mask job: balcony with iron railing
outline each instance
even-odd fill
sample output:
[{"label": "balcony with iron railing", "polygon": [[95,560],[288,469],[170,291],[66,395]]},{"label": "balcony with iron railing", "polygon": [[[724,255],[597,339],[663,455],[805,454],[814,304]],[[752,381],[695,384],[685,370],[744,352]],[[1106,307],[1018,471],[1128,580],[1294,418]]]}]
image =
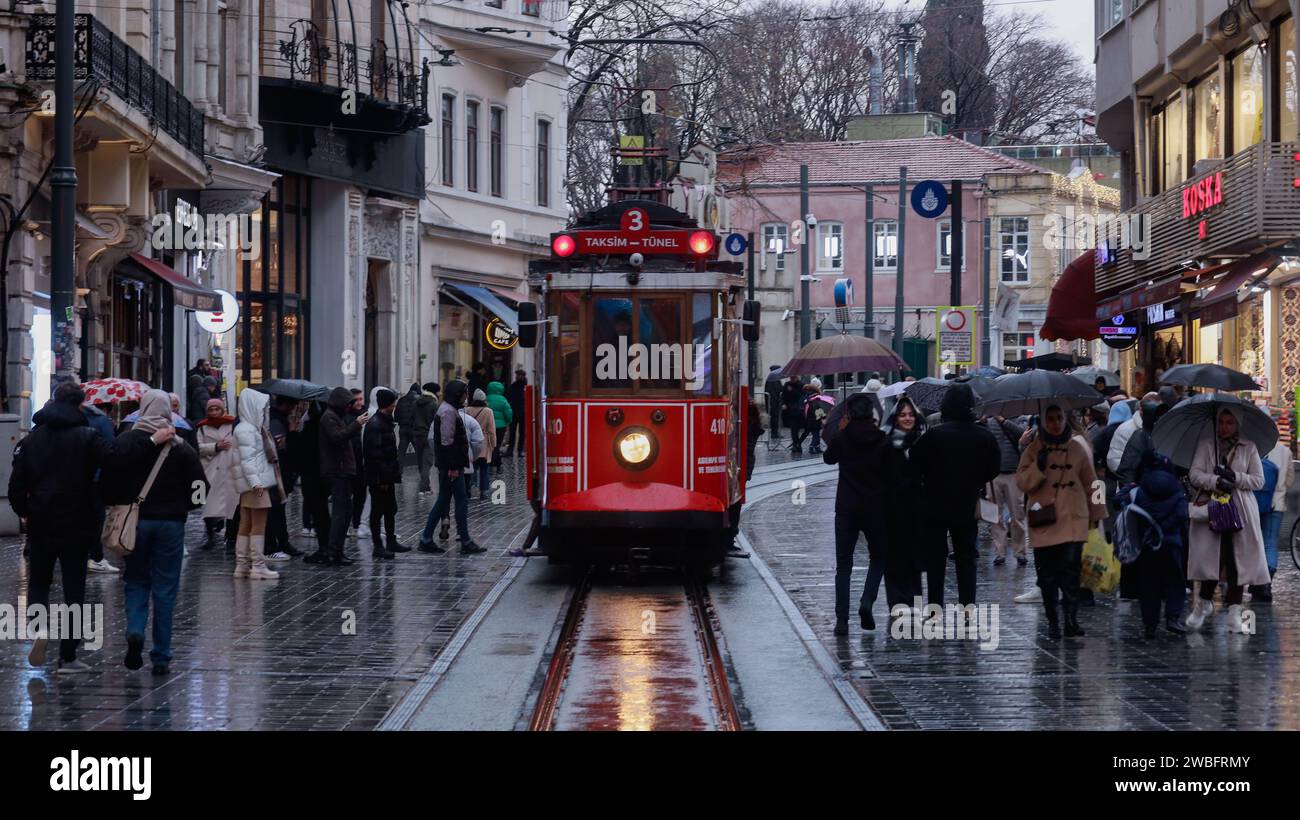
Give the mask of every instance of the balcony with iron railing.
[{"label": "balcony with iron railing", "polygon": [[[204,116],[189,100],[140,55],[103,23],[89,14],[76,14],[75,19],[74,42],[74,66],[76,83],[92,78],[142,114],[162,132],[170,136],[195,155],[201,157],[204,151]],[[33,14],[26,37],[26,72],[28,80],[35,83],[53,83],[55,76],[55,14]]]},{"label": "balcony with iron railing", "polygon": [[317,124],[334,123],[336,112],[343,112],[344,91],[351,89],[356,92],[357,113],[385,127],[398,131],[412,130],[428,123],[428,60],[414,61],[414,43],[401,42],[394,46],[378,39],[368,47],[326,33],[312,21],[300,18],[289,25],[287,38],[263,42],[261,54],[262,85],[278,85],[294,91],[305,90],[314,91],[328,99],[323,117],[310,117]]}]

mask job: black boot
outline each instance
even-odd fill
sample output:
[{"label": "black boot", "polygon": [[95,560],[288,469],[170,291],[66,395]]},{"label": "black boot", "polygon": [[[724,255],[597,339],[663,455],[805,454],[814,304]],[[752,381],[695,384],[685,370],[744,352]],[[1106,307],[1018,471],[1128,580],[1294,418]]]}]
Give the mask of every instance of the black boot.
[{"label": "black boot", "polygon": [[395,554],[385,549],[383,541],[379,533],[374,531],[373,538],[373,557],[377,559],[387,560],[391,560],[395,558]]},{"label": "black boot", "polygon": [[1043,604],[1048,624],[1048,637],[1054,640],[1061,639],[1061,633],[1058,607],[1059,595],[1055,586],[1042,587]]},{"label": "black boot", "polygon": [[1253,602],[1265,603],[1272,601],[1271,588],[1271,583],[1263,585],[1251,585],[1249,588]]},{"label": "black boot", "polygon": [[1178,635],[1182,635],[1187,633],[1187,628],[1181,622],[1180,617],[1174,616],[1167,616],[1165,622],[1165,629],[1171,633]]},{"label": "black boot", "polygon": [[1086,634],[1079,624],[1077,618],[1078,605],[1077,601],[1071,600],[1066,600],[1062,602],[1062,606],[1064,613],[1064,635],[1067,637],[1081,637]]},{"label": "black boot", "polygon": [[412,548],[402,545],[398,540],[394,533],[390,532],[389,531],[387,541],[387,551],[394,553],[403,553],[410,552]]},{"label": "black boot", "polygon": [[875,622],[871,610],[871,605],[864,602],[860,605],[859,611],[861,628],[868,631],[875,629]]}]

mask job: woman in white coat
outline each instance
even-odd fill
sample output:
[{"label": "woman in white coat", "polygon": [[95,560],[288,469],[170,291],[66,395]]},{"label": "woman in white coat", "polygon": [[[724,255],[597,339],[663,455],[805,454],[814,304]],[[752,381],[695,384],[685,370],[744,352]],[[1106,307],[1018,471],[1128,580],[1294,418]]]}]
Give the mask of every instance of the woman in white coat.
[{"label": "woman in white coat", "polygon": [[223,523],[232,518],[238,506],[239,494],[234,485],[234,471],[238,456],[234,432],[236,419],[227,414],[223,399],[213,398],[206,403],[205,416],[195,427],[199,454],[209,486],[205,504],[202,513],[208,535],[203,549],[211,549]]},{"label": "woman in white coat", "polygon": [[276,464],[276,449],[269,431],[269,395],[252,389],[245,389],[238,397],[239,424],[234,429],[239,454],[234,468],[235,488],[239,493],[240,526],[236,544],[236,567],[232,577],[259,580],[277,579],[280,575],[267,567],[264,550],[266,524],[272,501],[272,495],[280,486]]},{"label": "woman in white coat", "polygon": [[[1188,628],[1197,629],[1212,612],[1214,594],[1220,580],[1228,583],[1224,601],[1228,606],[1228,631],[1242,632],[1242,604],[1245,585],[1267,584],[1269,580],[1258,509],[1252,493],[1264,486],[1263,467],[1255,444],[1240,436],[1241,410],[1225,405],[1216,416],[1215,435],[1203,439],[1198,445],[1189,474],[1190,482],[1199,493],[1189,511],[1191,520],[1188,565],[1188,580],[1200,581],[1198,601],[1187,622]],[[1239,531],[1219,533],[1211,530],[1209,518],[1210,496],[1229,494],[1242,524]]]}]

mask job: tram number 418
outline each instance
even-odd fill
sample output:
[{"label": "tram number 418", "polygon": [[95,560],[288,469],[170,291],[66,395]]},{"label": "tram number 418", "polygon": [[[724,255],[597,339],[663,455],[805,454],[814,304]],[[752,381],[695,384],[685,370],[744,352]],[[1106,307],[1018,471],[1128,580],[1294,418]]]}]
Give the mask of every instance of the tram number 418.
[{"label": "tram number 418", "polygon": [[710,428],[710,433],[722,435],[726,433],[726,419],[718,418],[711,421]]}]

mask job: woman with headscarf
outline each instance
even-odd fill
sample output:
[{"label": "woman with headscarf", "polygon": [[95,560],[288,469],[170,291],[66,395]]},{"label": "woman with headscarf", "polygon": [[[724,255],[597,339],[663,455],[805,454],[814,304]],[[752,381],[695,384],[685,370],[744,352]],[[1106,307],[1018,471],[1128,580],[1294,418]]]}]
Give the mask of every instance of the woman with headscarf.
[{"label": "woman with headscarf", "polygon": [[871,396],[857,392],[849,398],[845,414],[840,420],[838,433],[831,438],[823,457],[826,464],[839,465],[834,524],[836,553],[835,594],[836,636],[848,635],[849,595],[854,553],[859,534],[865,535],[868,542],[869,560],[867,576],[858,610],[863,630],[872,630],[875,626],[872,610],[883,577],[889,548],[889,519],[896,477],[894,470],[896,462],[887,437],[878,427]]},{"label": "woman with headscarf", "polygon": [[[1188,629],[1197,630],[1212,613],[1214,594],[1220,580],[1227,584],[1224,600],[1228,607],[1228,632],[1243,632],[1242,604],[1245,585],[1270,583],[1258,510],[1252,493],[1264,486],[1263,467],[1255,444],[1241,435],[1241,410],[1232,406],[1224,406],[1218,411],[1214,433],[1202,439],[1197,446],[1189,474],[1190,484],[1199,491],[1189,511],[1191,521],[1187,579],[1201,582],[1195,607],[1187,622]],[[1212,525],[1209,506],[1220,503],[1234,505],[1241,529]]]},{"label": "woman with headscarf", "polygon": [[919,482],[911,468],[909,455],[912,447],[926,431],[925,419],[910,397],[904,394],[899,397],[882,428],[892,448],[893,469],[898,481],[892,508],[890,549],[886,557],[886,593],[891,612],[899,605],[910,606],[921,593],[922,557],[915,548],[924,539],[920,524],[924,519],[924,501]]},{"label": "woman with headscarf", "polygon": [[1051,404],[1047,409],[1038,428],[1022,454],[1017,472],[1017,486],[1028,496],[1026,516],[1038,583],[1047,617],[1049,638],[1061,638],[1058,602],[1064,619],[1066,637],[1084,636],[1077,619],[1082,549],[1093,523],[1105,517],[1105,508],[1100,504],[1093,504],[1091,499],[1095,477],[1091,454],[1087,446],[1077,438],[1062,408]]},{"label": "woman with headscarf", "polygon": [[207,401],[206,415],[197,425],[198,452],[209,485],[209,489],[202,514],[207,534],[204,549],[211,549],[225,521],[233,516],[238,506],[238,495],[234,483],[234,471],[238,458],[234,433],[236,419],[225,412],[224,402],[219,398],[212,398]]},{"label": "woman with headscarf", "polygon": [[236,542],[236,565],[232,576],[237,579],[272,580],[279,578],[279,573],[267,567],[265,552],[266,526],[272,502],[272,493],[280,490],[277,451],[269,430],[269,395],[247,387],[238,397],[239,423],[233,432],[239,449],[233,472],[235,490],[239,492],[239,530]]},{"label": "woman with headscarf", "polygon": [[171,645],[172,623],[184,551],[184,532],[187,515],[207,493],[207,482],[197,453],[175,435],[171,422],[169,394],[159,390],[149,390],[141,397],[139,419],[114,444],[122,453],[122,462],[112,470],[104,469],[103,487],[107,504],[130,504],[138,498],[155,464],[159,464],[157,475],[139,509],[135,549],[126,557],[124,577],[128,648],[124,663],[130,670],[140,669],[143,664],[142,653],[152,600],[153,613],[151,658],[154,676],[167,675],[172,657]]}]

